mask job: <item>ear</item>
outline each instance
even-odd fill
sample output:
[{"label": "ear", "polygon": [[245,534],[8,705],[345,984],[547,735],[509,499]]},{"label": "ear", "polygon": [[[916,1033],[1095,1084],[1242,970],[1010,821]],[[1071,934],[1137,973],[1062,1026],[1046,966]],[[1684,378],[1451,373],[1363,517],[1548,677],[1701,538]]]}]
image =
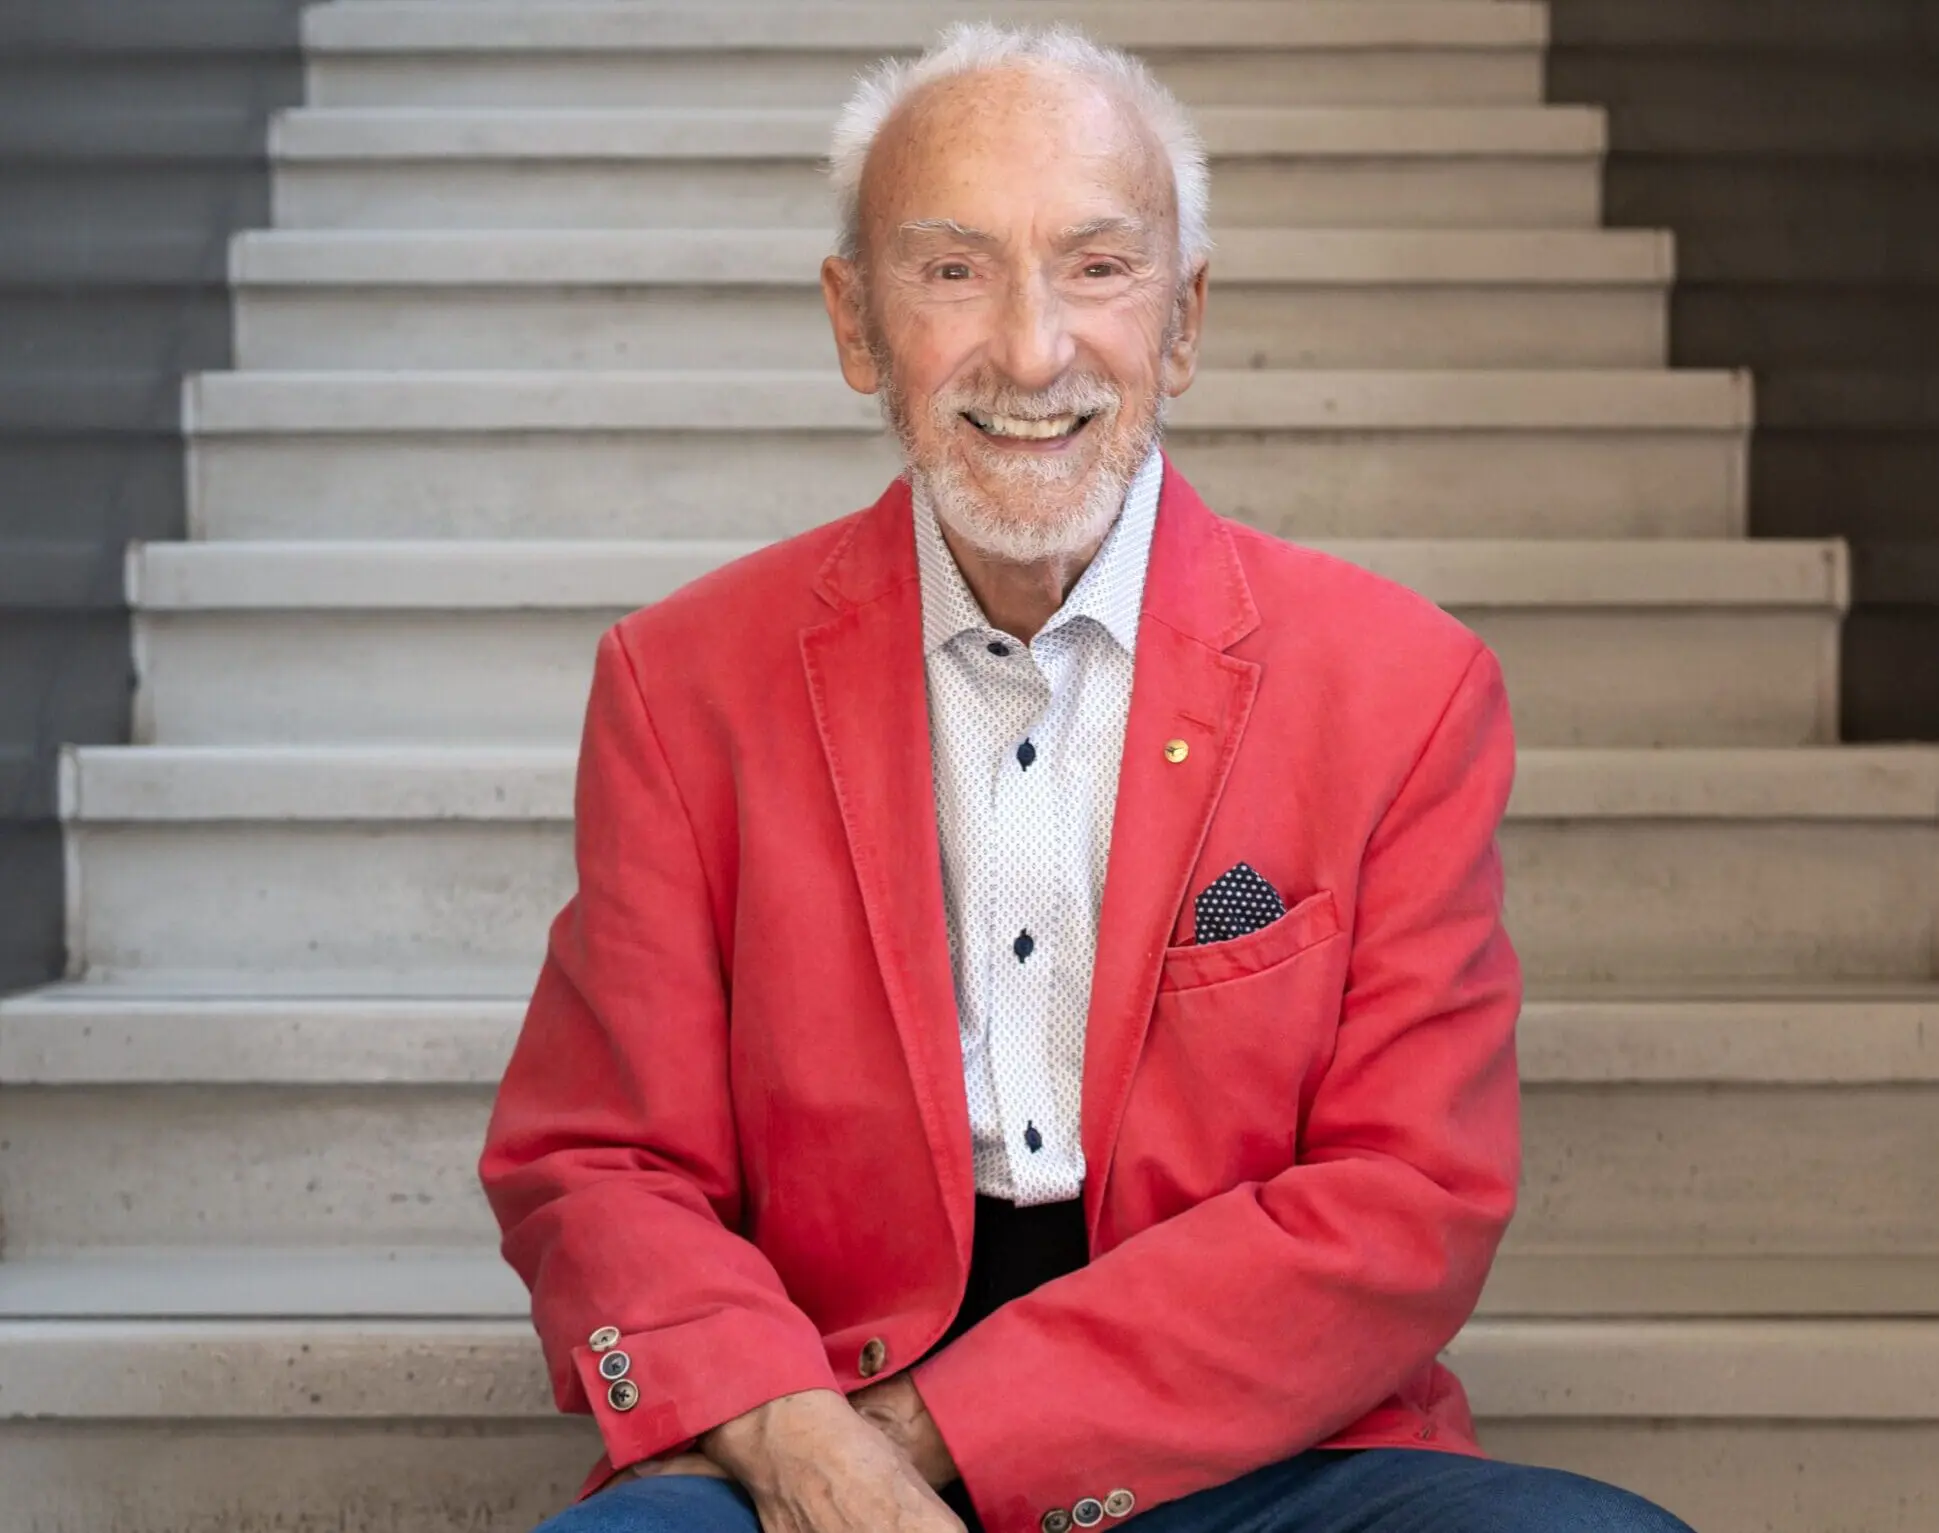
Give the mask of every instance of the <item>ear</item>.
[{"label": "ear", "polygon": [[853,390],[865,394],[875,394],[882,384],[867,342],[864,305],[866,301],[860,271],[856,263],[837,256],[829,256],[821,267],[821,285],[837,348],[839,365],[846,381]]},{"label": "ear", "polygon": [[1172,339],[1165,358],[1165,387],[1168,394],[1176,397],[1190,387],[1195,375],[1206,308],[1209,263],[1202,260],[1188,282],[1178,289]]}]

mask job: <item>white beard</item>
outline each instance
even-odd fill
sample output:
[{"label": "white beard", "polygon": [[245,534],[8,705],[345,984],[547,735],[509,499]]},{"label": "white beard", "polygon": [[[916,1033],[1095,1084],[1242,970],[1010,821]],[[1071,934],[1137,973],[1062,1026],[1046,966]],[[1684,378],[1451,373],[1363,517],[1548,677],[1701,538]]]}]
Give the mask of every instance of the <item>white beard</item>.
[{"label": "white beard", "polygon": [[[972,548],[993,560],[1026,565],[1075,556],[1101,542],[1121,508],[1131,479],[1113,472],[1111,462],[1100,464],[1080,499],[1050,515],[1039,512],[1018,517],[976,485],[954,464],[947,461],[934,471],[910,462],[909,475],[915,493],[933,507],[940,521]],[[1007,505],[1042,503],[1041,491],[1062,487],[1062,475],[1021,472],[1004,476],[1012,481]],[[1055,461],[1019,456],[1019,470],[1052,466]]]},{"label": "white beard", "polygon": [[[1002,481],[1001,500],[987,493],[956,460],[945,455],[935,462],[920,461],[891,371],[882,366],[880,401],[885,420],[901,445],[908,477],[918,498],[932,506],[942,524],[985,557],[1013,564],[1033,564],[1075,556],[1099,544],[1120,512],[1129,487],[1161,434],[1168,399],[1161,393],[1151,419],[1125,443],[1112,443],[1092,469],[1089,482],[1074,503],[1066,500],[1074,486],[1072,466],[1059,458],[1020,453],[986,459],[985,477]],[[1116,428],[1119,399],[1115,390],[1095,381],[1076,379],[1032,395],[1008,388],[964,390],[932,401],[932,422],[939,436],[957,429],[962,410],[973,407],[995,413],[1037,418],[1072,413],[1096,416],[1084,430],[1110,432]],[[1046,513],[1048,503],[1062,503],[1057,511]]]}]

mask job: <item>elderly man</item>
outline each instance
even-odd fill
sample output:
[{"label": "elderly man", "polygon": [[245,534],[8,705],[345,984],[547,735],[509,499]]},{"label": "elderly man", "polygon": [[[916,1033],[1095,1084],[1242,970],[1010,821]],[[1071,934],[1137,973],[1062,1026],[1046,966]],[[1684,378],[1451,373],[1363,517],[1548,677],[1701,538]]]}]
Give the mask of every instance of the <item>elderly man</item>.
[{"label": "elderly man", "polygon": [[562,914],[493,1118],[481,1173],[533,1305],[561,1407],[593,1412],[608,1453],[553,1533],[1066,1533],[1136,1519],[1159,1532],[1663,1533],[1680,1522],[1596,1482],[1481,1459],[1461,1387],[1435,1357],[1471,1313],[1515,1198],[1519,965],[1503,927],[1496,831],[1514,771],[1511,725],[1496,659],[1464,626],[1393,583],[1214,517],[1158,450],[1165,403],[1191,383],[1206,302],[1206,167],[1188,120],[1136,62],[1068,33],[962,28],[915,65],[880,70],[843,113],[832,157],[844,228],[822,278],[844,377],[881,398],[908,469],[873,508],[741,560],[616,626],[599,646],[577,792],[578,894]]}]

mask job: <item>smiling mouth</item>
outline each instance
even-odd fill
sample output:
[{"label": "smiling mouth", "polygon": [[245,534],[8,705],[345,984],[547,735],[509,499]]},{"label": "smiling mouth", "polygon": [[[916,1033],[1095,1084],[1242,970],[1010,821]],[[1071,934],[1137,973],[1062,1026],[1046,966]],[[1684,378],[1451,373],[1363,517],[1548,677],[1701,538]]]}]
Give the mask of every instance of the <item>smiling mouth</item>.
[{"label": "smiling mouth", "polygon": [[1057,441],[1073,437],[1095,418],[1095,414],[1067,414],[1042,418],[1027,418],[970,411],[965,411],[962,416],[986,436],[998,439],[1025,441]]}]

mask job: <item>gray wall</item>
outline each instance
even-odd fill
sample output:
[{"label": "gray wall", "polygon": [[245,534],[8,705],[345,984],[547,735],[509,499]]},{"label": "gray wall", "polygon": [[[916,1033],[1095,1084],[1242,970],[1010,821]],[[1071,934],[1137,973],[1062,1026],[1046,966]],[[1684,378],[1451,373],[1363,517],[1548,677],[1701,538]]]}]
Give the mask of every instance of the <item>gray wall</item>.
[{"label": "gray wall", "polygon": [[1551,100],[1600,104],[1611,110],[1612,151],[1606,181],[1609,222],[1675,230],[1680,280],[1673,304],[1673,357],[1678,366],[1752,367],[1760,400],[1752,453],[1752,533],[1763,536],[1848,538],[1854,555],[1854,606],[1843,635],[1843,732],[1848,741],[1939,740],[1939,0],[1552,0]]},{"label": "gray wall", "polygon": [[267,222],[266,116],[302,95],[294,0],[0,0],[0,992],[57,975],[63,966],[62,873],[53,776],[59,744],[126,741],[131,670],[121,579],[122,549],[130,539],[178,538],[184,533],[183,452],[177,428],[180,374],[230,362],[224,259],[230,231]]}]

